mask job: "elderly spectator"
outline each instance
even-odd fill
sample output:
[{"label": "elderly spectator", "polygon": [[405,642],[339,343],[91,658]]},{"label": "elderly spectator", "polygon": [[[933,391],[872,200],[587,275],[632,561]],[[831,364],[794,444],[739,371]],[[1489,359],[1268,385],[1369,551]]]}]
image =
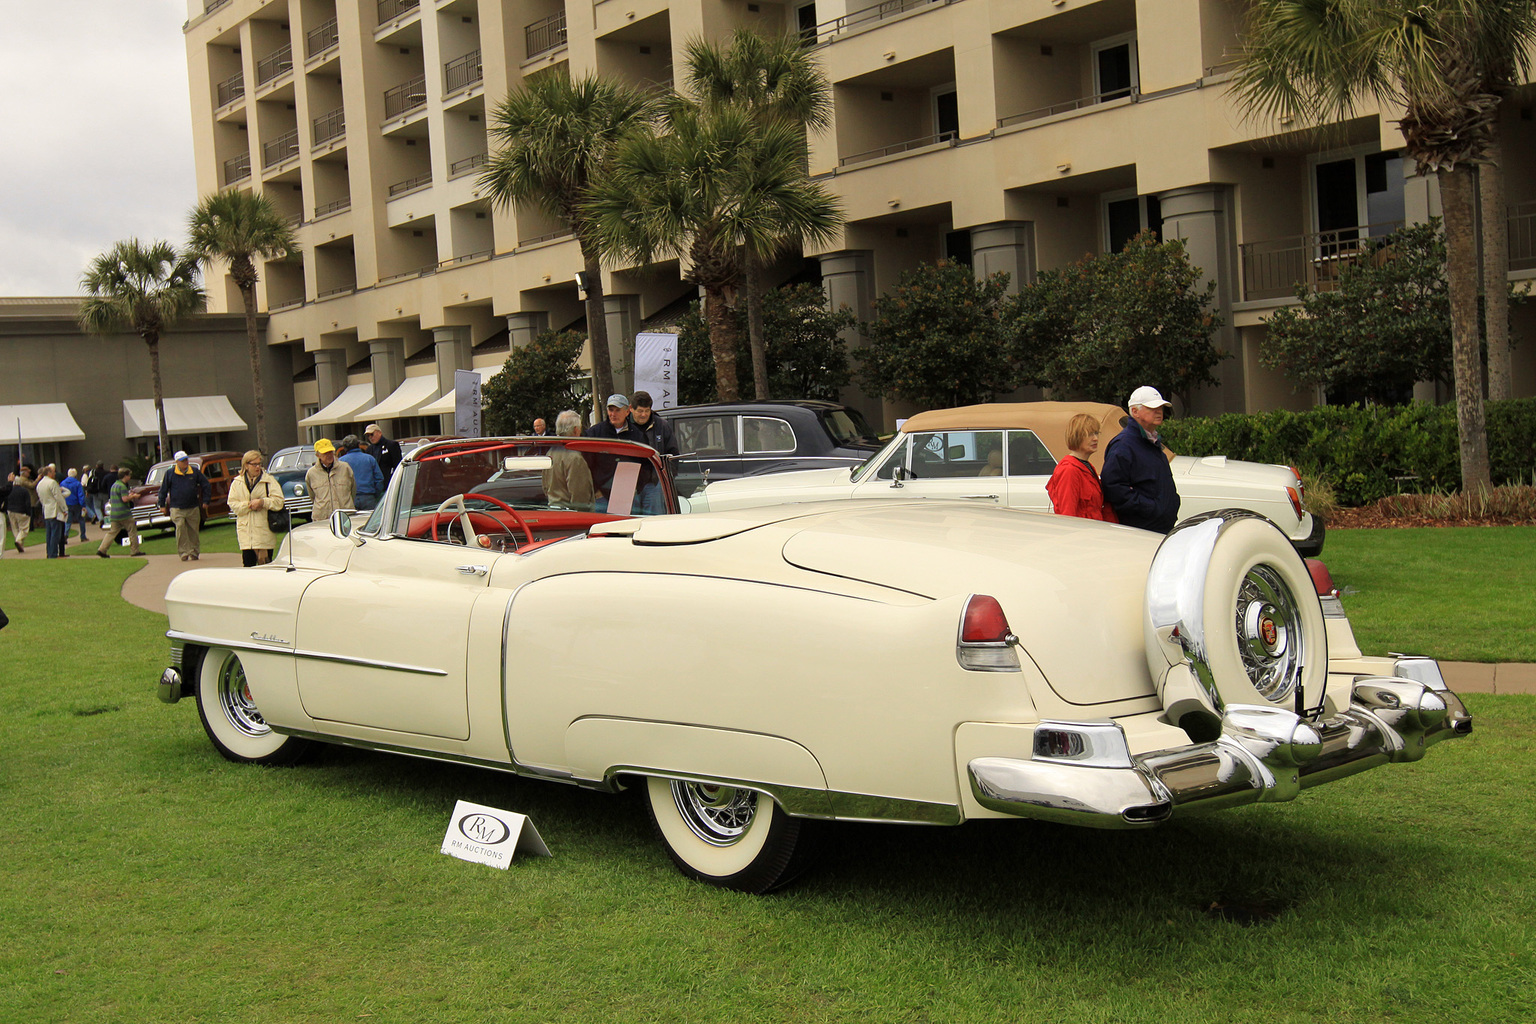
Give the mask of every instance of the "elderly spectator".
[{"label": "elderly spectator", "polygon": [[[666,420],[654,414],[652,397],[647,391],[638,391],[632,396],[632,425],[640,434],[644,441],[664,457],[664,463],[670,474],[675,459],[680,453],[672,428]],[[653,479],[648,468],[643,473],[644,480],[641,486],[641,505],[643,513],[649,515],[665,514],[666,510],[659,481]]]},{"label": "elderly spectator", "polygon": [[268,522],[268,512],[282,510],[284,501],[281,486],[263,467],[263,457],[257,449],[244,452],[240,472],[231,483],[228,499],[230,510],[235,515],[237,540],[242,554],[243,565],[247,567],[265,564],[271,560],[275,539]]},{"label": "elderly spectator", "polygon": [[127,466],[118,469],[116,482],[112,485],[104,511],[104,536],[97,550],[97,556],[104,558],[110,557],[110,549],[120,534],[126,530],[130,548],[129,554],[135,556],[141,555],[138,531],[132,512],[132,504],[129,494],[132,472]]},{"label": "elderly spectator", "polygon": [[369,423],[365,429],[365,437],[368,443],[367,451],[378,463],[386,485],[403,458],[399,443],[386,437],[377,423]]},{"label": "elderly spectator", "polygon": [[359,439],[354,435],[347,435],[338,447],[340,458],[352,471],[355,489],[355,508],[366,512],[375,508],[384,488],[386,481],[377,459],[363,450]]},{"label": "elderly spectator", "polygon": [[[549,450],[552,466],[543,472],[543,485],[548,503],[590,512],[594,507],[594,490],[592,476],[584,456],[561,445],[554,445]],[[580,437],[582,430],[580,417],[574,410],[565,410],[558,415],[556,421],[557,437]]]},{"label": "elderly spectator", "polygon": [[[584,436],[600,438],[619,439],[645,444],[642,433],[630,422],[630,402],[624,394],[613,394],[608,397],[606,405],[606,419],[587,428]],[[610,512],[608,501],[619,459],[616,455],[596,455],[592,469],[593,481],[596,498],[596,512]],[[613,514],[628,515],[632,509],[613,509]]]},{"label": "elderly spectator", "polygon": [[211,485],[198,466],[192,466],[187,452],[178,450],[174,456],[174,466],[162,481],[156,504],[171,520],[175,528],[178,554],[182,561],[198,560],[200,555],[200,531],[211,497]]},{"label": "elderly spectator", "polygon": [[1141,386],[1132,393],[1129,404],[1130,418],[1123,430],[1110,441],[1106,450],[1102,480],[1104,493],[1122,524],[1164,534],[1168,533],[1177,521],[1180,502],[1169,465],[1170,457],[1157,432],[1170,405],[1154,387]]},{"label": "elderly spectator", "polygon": [[1113,509],[1106,503],[1098,474],[1089,460],[1099,445],[1100,425],[1097,419],[1087,413],[1079,413],[1068,422],[1066,434],[1069,456],[1061,459],[1046,486],[1055,513],[1115,523],[1118,519]]},{"label": "elderly spectator", "polygon": [[13,536],[13,542],[17,552],[22,555],[25,550],[24,541],[32,526],[31,506],[36,493],[36,485],[32,480],[26,467],[19,467],[16,472],[8,474],[8,481],[12,486],[5,500],[5,511]]},{"label": "elderly spectator", "polygon": [[68,511],[64,493],[57,479],[57,468],[53,463],[44,467],[42,478],[38,482],[37,490],[45,519],[47,559],[66,557],[65,546],[68,530]]},{"label": "elderly spectator", "polygon": [[[537,417],[533,420],[532,427],[533,436],[547,436],[547,425],[545,419],[541,417]],[[557,418],[557,433],[558,431],[558,416]]]},{"label": "elderly spectator", "polygon": [[68,527],[79,527],[79,540],[83,542],[87,539],[85,534],[86,516],[86,491],[75,468],[68,468],[66,477],[59,482],[65,495],[68,517]]},{"label": "elderly spectator", "polygon": [[306,472],[305,482],[313,499],[312,520],[318,522],[327,519],[336,509],[354,509],[355,484],[351,467],[337,458],[335,446],[330,439],[321,438],[314,446],[318,461]]}]

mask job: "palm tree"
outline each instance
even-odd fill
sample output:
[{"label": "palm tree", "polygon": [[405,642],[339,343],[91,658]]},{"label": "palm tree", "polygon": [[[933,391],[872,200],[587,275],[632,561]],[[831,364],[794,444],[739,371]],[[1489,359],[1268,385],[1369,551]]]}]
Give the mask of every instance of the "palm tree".
[{"label": "palm tree", "polygon": [[523,88],[511,92],[496,108],[489,131],[500,145],[478,180],[496,206],[504,209],[518,203],[533,205],[570,225],[583,257],[587,319],[595,384],[599,401],[614,390],[601,273],[601,253],[584,208],[595,182],[605,175],[617,143],[644,122],[652,106],[647,94],[630,85],[590,74],[574,81],[560,73],[549,73],[528,79]]},{"label": "palm tree", "polygon": [[1330,125],[1351,116],[1363,98],[1404,108],[1400,123],[1406,149],[1422,175],[1434,171],[1439,181],[1446,234],[1460,456],[1464,490],[1475,492],[1489,487],[1490,477],[1483,403],[1471,168],[1488,160],[1500,100],[1489,81],[1509,68],[1523,77],[1529,67],[1528,49],[1536,38],[1536,18],[1528,0],[1255,0],[1235,83],[1237,103],[1251,114],[1292,117],[1314,125]]},{"label": "palm tree", "polygon": [[198,259],[190,253],[179,253],[167,242],[157,241],[147,247],[135,239],[117,242],[110,250],[94,258],[82,277],[82,287],[89,293],[78,314],[78,322],[88,333],[107,334],[131,329],[149,347],[153,394],[159,429],[159,447],[162,459],[169,449],[158,348],[160,333],[184,315],[202,310],[206,297],[197,283]]},{"label": "palm tree", "polygon": [[240,292],[243,303],[252,376],[257,432],[257,449],[269,454],[265,421],[264,390],[261,373],[261,346],[257,331],[257,308],[255,288],[258,279],[256,260],[290,259],[299,249],[291,225],[266,195],[232,189],[206,195],[190,215],[190,253],[210,266],[215,258],[228,262],[230,275]]},{"label": "palm tree", "polygon": [[[686,81],[689,92],[706,108],[734,105],[744,108],[761,123],[777,120],[808,130],[824,131],[831,123],[832,108],[829,83],[817,60],[797,35],[765,36],[741,27],[724,47],[697,38],[686,45]],[[769,397],[766,343],[763,332],[761,264],[775,252],[760,254],[749,248],[743,252],[743,276],[755,394],[760,399]],[[787,237],[778,240],[777,251],[796,243],[798,239]]]},{"label": "palm tree", "polygon": [[721,402],[739,398],[736,364],[737,330],[731,309],[742,278],[740,251],[771,252],[784,236],[824,242],[833,236],[842,217],[837,200],[805,174],[803,130],[782,122],[759,123],[752,113],[734,104],[712,109],[675,97],[664,112],[658,133],[632,136],[618,151],[612,172],[596,190],[590,209],[594,234],[604,254],[640,265],[678,256],[705,292],[705,309]]}]

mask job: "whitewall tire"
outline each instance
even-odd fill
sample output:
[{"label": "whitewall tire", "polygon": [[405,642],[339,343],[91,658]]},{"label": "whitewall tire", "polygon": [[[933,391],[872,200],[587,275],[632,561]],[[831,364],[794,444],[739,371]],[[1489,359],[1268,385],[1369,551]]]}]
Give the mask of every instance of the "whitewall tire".
[{"label": "whitewall tire", "polygon": [[751,893],[764,893],[788,884],[808,866],[812,852],[812,823],[786,815],[770,797],[752,790],[652,777],[648,779],[646,793],[652,818],[672,861],[687,876],[716,886]]},{"label": "whitewall tire", "polygon": [[274,765],[293,764],[311,752],[314,742],[278,734],[268,726],[252,698],[239,655],[230,649],[213,648],[204,653],[198,673],[196,691],[199,714],[210,740],[224,757],[235,762]]}]

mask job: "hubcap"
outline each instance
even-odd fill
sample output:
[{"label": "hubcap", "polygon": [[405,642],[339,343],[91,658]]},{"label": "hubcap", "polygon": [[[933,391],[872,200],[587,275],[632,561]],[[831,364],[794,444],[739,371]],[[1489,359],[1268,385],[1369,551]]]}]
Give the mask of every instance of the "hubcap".
[{"label": "hubcap", "polygon": [[695,835],[706,843],[717,846],[728,846],[738,842],[750,827],[756,814],[758,794],[753,791],[724,786],[674,781],[670,784],[674,801],[684,821]]},{"label": "hubcap", "polygon": [[1289,696],[1299,683],[1302,669],[1298,605],[1290,589],[1273,568],[1267,565],[1257,565],[1248,571],[1238,592],[1235,619],[1239,651],[1249,680],[1261,696],[1270,701],[1277,702]]},{"label": "hubcap", "polygon": [[270,730],[251,696],[243,668],[238,658],[230,656],[220,669],[218,683],[219,704],[225,716],[231,725],[248,736],[261,737],[269,734]]}]

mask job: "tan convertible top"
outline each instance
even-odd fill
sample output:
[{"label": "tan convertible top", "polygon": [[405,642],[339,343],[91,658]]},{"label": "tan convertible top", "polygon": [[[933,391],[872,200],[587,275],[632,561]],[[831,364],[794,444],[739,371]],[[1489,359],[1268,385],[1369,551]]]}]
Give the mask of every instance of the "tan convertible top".
[{"label": "tan convertible top", "polygon": [[1028,429],[1034,432],[1058,461],[1067,455],[1066,428],[1072,417],[1080,413],[1088,413],[1101,421],[1100,447],[1091,461],[1097,466],[1102,467],[1102,454],[1110,439],[1121,430],[1120,421],[1127,413],[1118,406],[1088,402],[1035,402],[1031,403],[992,403],[922,412],[906,420],[899,429],[906,433],[921,431],[977,429]]}]

